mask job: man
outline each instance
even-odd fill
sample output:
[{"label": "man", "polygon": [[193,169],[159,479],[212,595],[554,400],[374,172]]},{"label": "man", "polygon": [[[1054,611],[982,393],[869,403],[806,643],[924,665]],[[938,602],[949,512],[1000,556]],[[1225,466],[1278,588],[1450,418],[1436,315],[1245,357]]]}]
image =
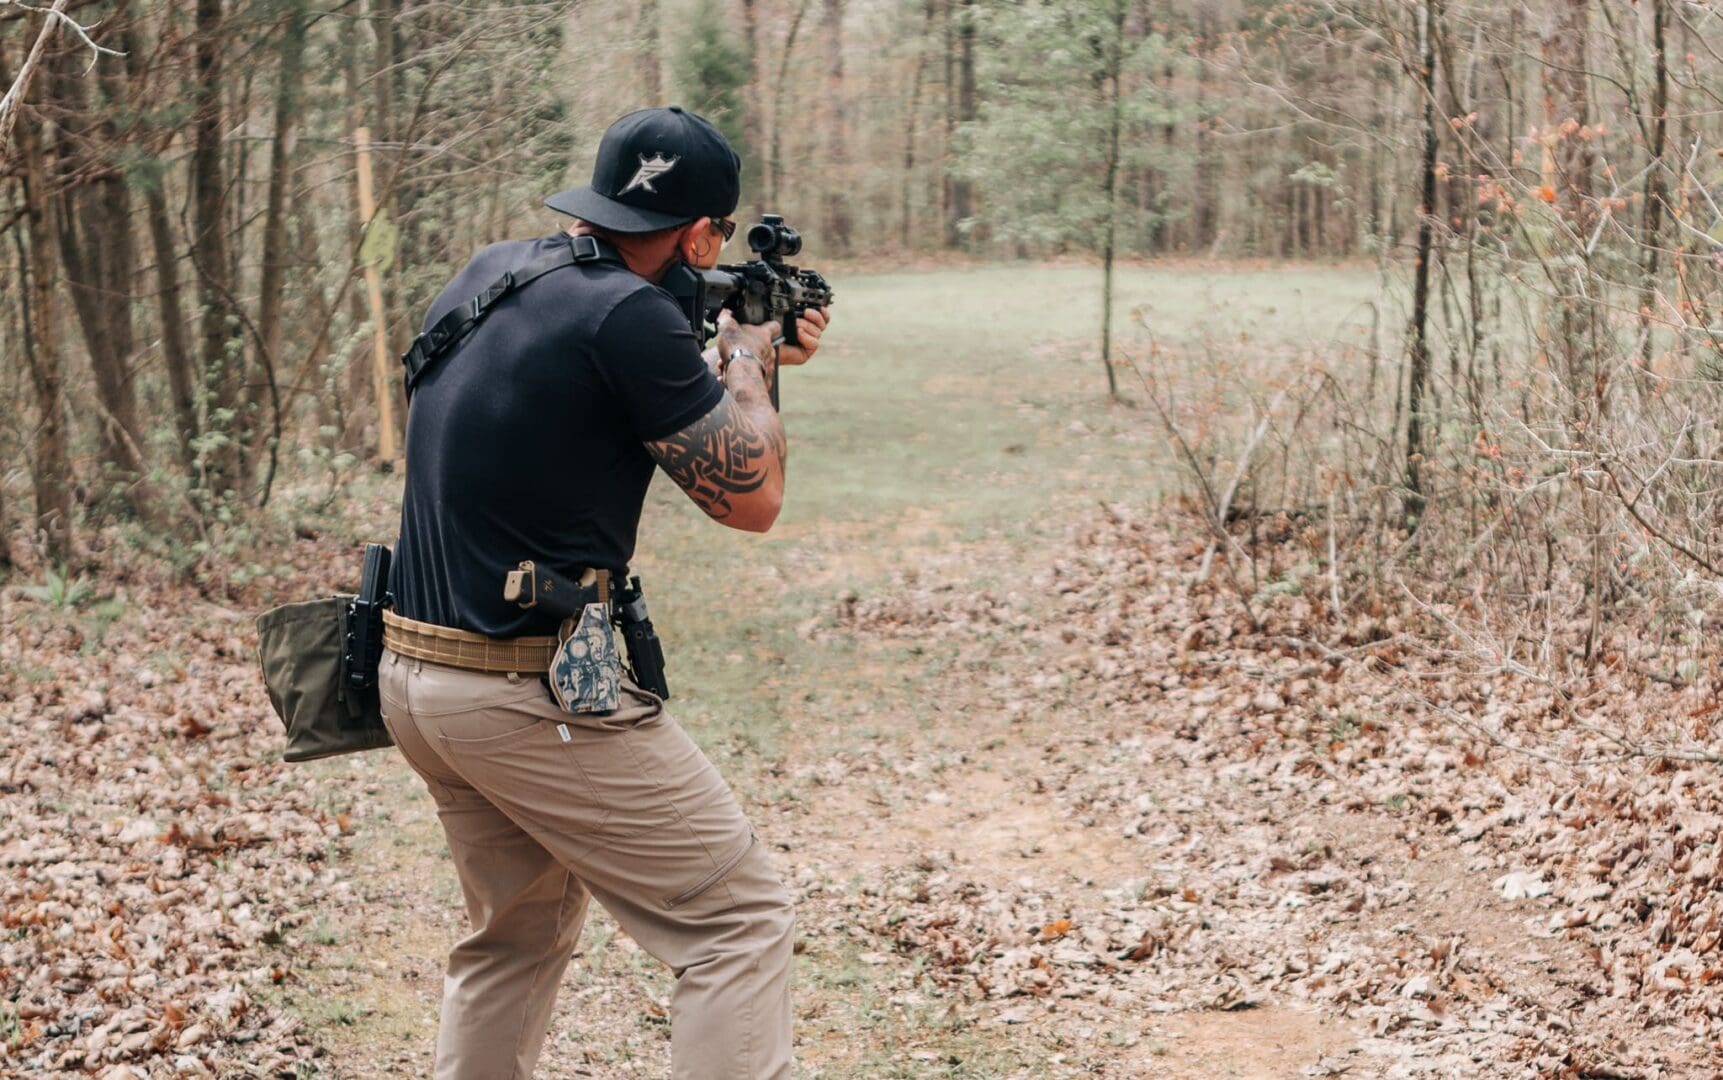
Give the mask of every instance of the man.
[{"label": "man", "polygon": [[433,794],[466,899],[473,932],[452,949],[445,982],[435,1075],[441,1080],[530,1077],[590,896],[597,899],[637,943],[676,972],[671,1045],[675,1078],[787,1078],[791,1060],[790,978],[792,903],[727,785],[653,695],[623,679],[614,709],[565,712],[542,681],[559,641],[557,616],[502,598],[506,572],[532,559],[549,581],[582,582],[601,595],[632,559],[642,502],[656,464],[710,516],[737,529],[766,531],[781,507],[786,441],[768,394],[779,363],[802,363],[816,350],[827,317],[811,310],[797,322],[800,348],[773,348],[778,327],[722,323],[715,352],[703,357],[686,314],[658,283],[682,263],[710,269],[735,227],[740,159],[704,118],[671,107],[638,111],[616,121],[601,141],[591,185],[552,196],[547,205],[578,219],[566,233],[484,248],[431,305],[429,328],[502,277],[566,248],[582,258],[502,293],[475,328],[415,379],[408,419],[406,481],[380,681],[385,721],[399,749]]}]

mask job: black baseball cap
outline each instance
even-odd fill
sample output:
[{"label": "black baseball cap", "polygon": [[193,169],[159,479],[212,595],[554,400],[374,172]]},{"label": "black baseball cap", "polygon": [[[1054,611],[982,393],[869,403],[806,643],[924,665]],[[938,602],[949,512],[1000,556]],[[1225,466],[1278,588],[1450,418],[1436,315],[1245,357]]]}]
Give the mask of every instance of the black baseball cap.
[{"label": "black baseball cap", "polygon": [[721,132],[705,118],[676,106],[638,110],[615,121],[605,132],[597,152],[591,185],[560,192],[544,201],[547,207],[600,227],[622,233],[648,232],[684,224],[704,215],[719,219],[733,212],[740,201],[740,159]]}]

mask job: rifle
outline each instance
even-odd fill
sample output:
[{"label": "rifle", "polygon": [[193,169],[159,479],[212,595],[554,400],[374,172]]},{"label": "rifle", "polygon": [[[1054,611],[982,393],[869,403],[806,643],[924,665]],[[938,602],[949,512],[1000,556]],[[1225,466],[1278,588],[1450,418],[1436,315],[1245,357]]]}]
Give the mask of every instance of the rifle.
[{"label": "rifle", "polygon": [[[727,308],[740,324],[751,325],[779,321],[784,332],[777,343],[797,346],[796,318],[807,309],[831,305],[834,291],[819,272],[790,265],[785,260],[801,252],[801,234],[786,223],[781,215],[767,214],[747,229],[746,240],[756,259],[745,263],[720,265],[710,270],[692,270],[666,278],[664,285],[682,304],[703,347],[715,332],[718,314]],[[780,404],[776,378],[770,390],[774,409]]]}]

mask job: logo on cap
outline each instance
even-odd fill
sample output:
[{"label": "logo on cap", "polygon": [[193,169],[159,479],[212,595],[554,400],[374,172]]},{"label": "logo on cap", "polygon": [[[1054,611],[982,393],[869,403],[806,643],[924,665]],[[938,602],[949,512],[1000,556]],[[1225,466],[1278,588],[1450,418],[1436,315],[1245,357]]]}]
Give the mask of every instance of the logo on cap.
[{"label": "logo on cap", "polygon": [[643,154],[638,155],[640,163],[639,168],[628,183],[617,195],[624,195],[638,188],[657,195],[657,190],[653,185],[653,181],[667,173],[680,161],[679,157],[666,158],[660,151],[650,158]]}]

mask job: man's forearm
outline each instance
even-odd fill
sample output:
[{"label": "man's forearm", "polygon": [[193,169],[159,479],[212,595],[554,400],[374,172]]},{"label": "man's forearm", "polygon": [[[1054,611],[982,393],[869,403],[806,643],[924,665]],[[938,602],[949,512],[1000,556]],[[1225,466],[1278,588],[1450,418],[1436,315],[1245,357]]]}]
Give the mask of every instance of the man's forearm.
[{"label": "man's forearm", "polygon": [[784,465],[787,450],[782,424],[770,401],[760,362],[743,358],[728,366],[724,376],[725,396],[705,416],[670,436],[645,444],[655,460],[704,512],[716,520],[751,531],[765,531],[775,519],[782,502]]},{"label": "man's forearm", "polygon": [[778,468],[782,470],[787,459],[787,442],[779,413],[772,405],[766,377],[765,362],[755,358],[741,358],[729,365],[722,381],[736,403],[737,420],[760,439],[776,457]]}]

